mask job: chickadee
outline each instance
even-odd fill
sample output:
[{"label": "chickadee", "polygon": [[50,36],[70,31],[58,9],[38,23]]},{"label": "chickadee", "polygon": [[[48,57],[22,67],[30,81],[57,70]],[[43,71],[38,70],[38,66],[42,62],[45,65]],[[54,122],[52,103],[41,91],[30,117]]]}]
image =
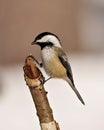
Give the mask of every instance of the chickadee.
[{"label": "chickadee", "polygon": [[61,45],[60,39],[54,34],[49,32],[44,32],[40,34],[39,34],[32,43],[33,46],[35,44],[40,46],[41,48],[41,53],[42,65],[44,68],[47,74],[51,77],[56,78],[60,78],[66,80],[73,90],[83,105],[85,105],[85,104],[81,96],[76,88],[74,84],[73,76],[70,64],[69,63],[66,55]]}]

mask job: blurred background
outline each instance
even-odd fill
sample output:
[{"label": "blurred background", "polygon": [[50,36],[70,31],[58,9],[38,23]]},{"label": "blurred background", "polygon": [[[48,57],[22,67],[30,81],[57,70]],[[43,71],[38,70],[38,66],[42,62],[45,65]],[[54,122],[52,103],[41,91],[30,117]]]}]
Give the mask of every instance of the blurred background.
[{"label": "blurred background", "polygon": [[[21,0],[0,0],[0,123],[0,130],[18,130],[39,129],[39,123],[31,96],[27,86],[26,85],[24,79],[22,67],[23,67],[26,56],[31,53],[40,60],[40,48],[36,46],[31,46],[31,42],[33,41],[37,34],[46,31],[52,32],[56,34],[60,39],[62,43],[64,49],[67,53],[69,57],[69,61],[72,67],[75,83],[77,88],[86,102],[86,106],[82,106],[66,82],[58,79],[53,79],[49,81],[45,84],[46,90],[48,91],[48,95],[49,101],[54,113],[55,119],[60,124],[61,130],[99,130],[97,129],[103,130],[104,128],[104,87],[104,0],[59,0],[48,1],[34,0],[27,1]],[[42,72],[47,76],[42,68]],[[60,88],[60,94],[58,92]]]}]

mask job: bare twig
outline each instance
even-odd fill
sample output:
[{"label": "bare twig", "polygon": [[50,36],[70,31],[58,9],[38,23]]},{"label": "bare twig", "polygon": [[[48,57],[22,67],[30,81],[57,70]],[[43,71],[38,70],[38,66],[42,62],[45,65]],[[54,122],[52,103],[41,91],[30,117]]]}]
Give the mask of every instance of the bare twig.
[{"label": "bare twig", "polygon": [[26,83],[27,84],[29,88],[35,105],[37,112],[38,117],[40,122],[41,130],[60,130],[59,127],[58,123],[56,123],[56,120],[55,122],[53,117],[52,110],[50,107],[46,94],[47,94],[45,90],[43,85],[44,81],[44,78],[42,74],[38,68],[37,67],[34,61],[34,57],[32,56],[28,56],[26,59],[24,67],[23,66],[24,71],[24,75]]}]

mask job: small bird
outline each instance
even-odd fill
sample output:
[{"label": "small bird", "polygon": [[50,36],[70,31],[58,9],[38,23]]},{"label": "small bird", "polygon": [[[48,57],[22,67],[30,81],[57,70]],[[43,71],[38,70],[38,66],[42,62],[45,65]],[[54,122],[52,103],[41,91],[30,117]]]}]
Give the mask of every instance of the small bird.
[{"label": "small bird", "polygon": [[[41,58],[42,60],[41,67],[42,65],[48,75],[51,77],[49,78],[58,78],[63,79],[68,82],[68,83],[71,87],[73,91],[74,91],[78,98],[84,106],[85,104],[81,96],[76,88],[74,84],[73,76],[70,64],[69,63],[66,55],[62,47],[60,39],[54,34],[50,32],[45,32],[41,33],[37,36],[36,37],[34,41],[32,43],[33,46],[35,44],[40,46],[41,48]],[[36,61],[38,64],[40,63],[36,60]]]}]

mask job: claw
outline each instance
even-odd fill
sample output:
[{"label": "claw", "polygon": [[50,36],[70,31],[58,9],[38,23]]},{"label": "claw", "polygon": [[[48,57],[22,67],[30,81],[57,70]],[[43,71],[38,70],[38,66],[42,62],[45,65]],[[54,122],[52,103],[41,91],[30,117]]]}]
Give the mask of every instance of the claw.
[{"label": "claw", "polygon": [[43,81],[43,85],[44,84],[53,77],[49,77],[49,78]]}]

